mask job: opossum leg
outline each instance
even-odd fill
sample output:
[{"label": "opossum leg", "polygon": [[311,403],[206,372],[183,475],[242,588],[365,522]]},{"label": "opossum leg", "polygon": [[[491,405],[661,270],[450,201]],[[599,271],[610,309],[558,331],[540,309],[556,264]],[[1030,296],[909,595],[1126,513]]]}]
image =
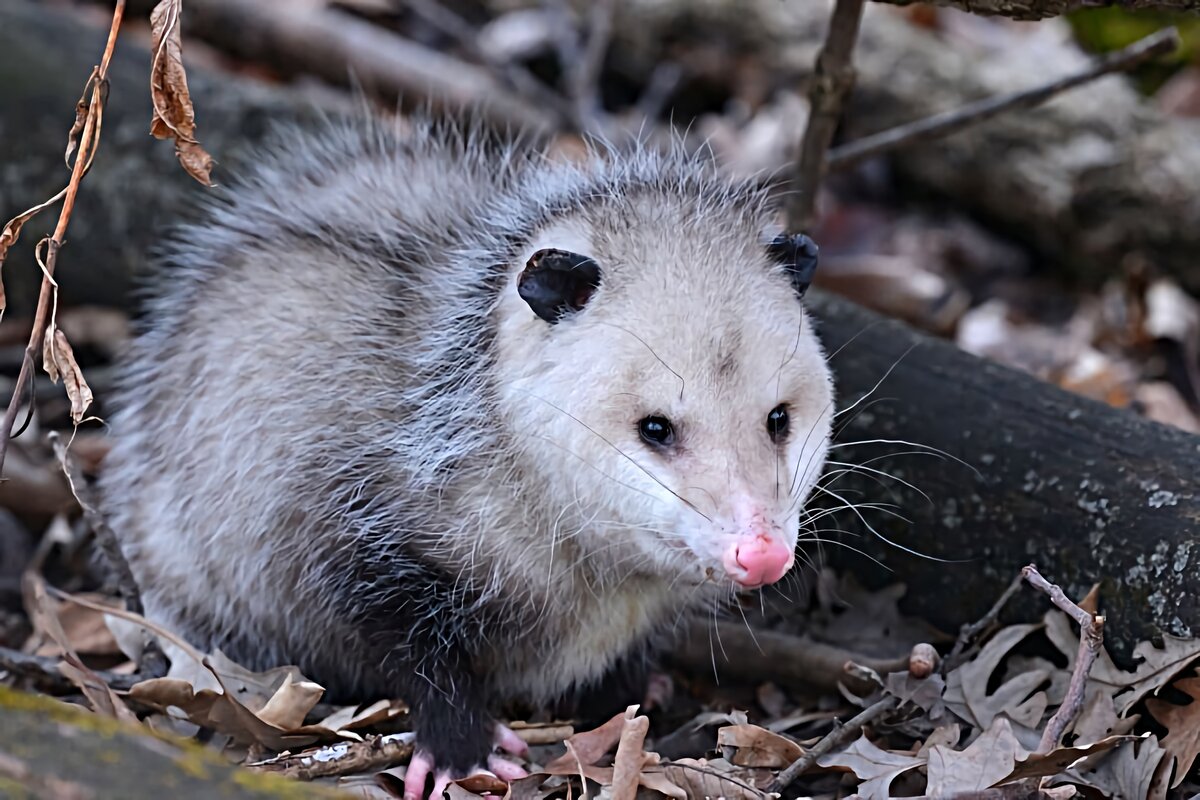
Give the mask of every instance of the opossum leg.
[{"label": "opossum leg", "polygon": [[[488,756],[486,770],[481,766],[471,770],[466,774],[456,775],[449,769],[440,769],[433,756],[427,750],[420,750],[413,755],[405,775],[405,800],[424,800],[424,788],[429,776],[433,776],[433,788],[428,798],[441,798],[453,780],[487,771],[504,781],[517,780],[528,776],[528,772],[520,766],[497,755]],[[513,755],[523,756],[528,753],[528,745],[506,726],[496,723],[493,737],[493,745]]]}]

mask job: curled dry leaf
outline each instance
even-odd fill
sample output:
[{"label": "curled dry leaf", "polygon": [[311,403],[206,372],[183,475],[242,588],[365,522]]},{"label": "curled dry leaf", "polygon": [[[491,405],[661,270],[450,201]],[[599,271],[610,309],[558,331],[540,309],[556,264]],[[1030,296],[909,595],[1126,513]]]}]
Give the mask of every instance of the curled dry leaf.
[{"label": "curled dry leaf", "polygon": [[1154,735],[1147,735],[1140,739],[1127,740],[1119,744],[1115,752],[1087,759],[1063,773],[1062,779],[1075,785],[1094,789],[1106,798],[1165,800],[1167,777],[1161,774],[1165,752]]},{"label": "curled dry leaf", "polygon": [[611,793],[613,800],[634,800],[639,784],[639,777],[647,756],[643,748],[645,739],[649,728],[649,719],[644,716],[637,716],[637,706],[631,706],[626,710],[623,728],[620,737],[614,763]]},{"label": "curled dry leaf", "polygon": [[195,116],[188,89],[182,54],[180,23],[182,0],[162,0],[151,13],[151,23],[154,57],[151,69],[151,94],[154,107],[150,133],[159,139],[174,138],[177,157],[185,170],[194,178],[207,186],[213,186],[210,175],[214,160],[200,145],[195,137]]},{"label": "curled dry leaf", "polygon": [[93,395],[76,361],[71,347],[64,333],[52,323],[47,327],[43,348],[43,365],[46,372],[56,384],[61,377],[71,405],[71,415],[73,422],[77,425],[82,421],[93,400]]},{"label": "curled dry leaf", "polygon": [[745,724],[724,727],[718,730],[717,743],[727,759],[737,766],[764,768],[785,768],[804,755],[805,751],[800,745],[788,738],[755,725]]}]

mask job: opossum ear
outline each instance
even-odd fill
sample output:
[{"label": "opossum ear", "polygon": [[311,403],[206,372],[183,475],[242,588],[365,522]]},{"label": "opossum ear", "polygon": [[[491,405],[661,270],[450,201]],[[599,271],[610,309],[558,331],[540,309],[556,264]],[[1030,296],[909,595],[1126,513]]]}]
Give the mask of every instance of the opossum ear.
[{"label": "opossum ear", "polygon": [[818,263],[818,247],[812,239],[803,234],[777,236],[768,246],[768,252],[771,258],[782,264],[789,275],[798,294],[802,299],[812,282]]},{"label": "opossum ear", "polygon": [[557,249],[542,249],[532,254],[518,279],[518,292],[538,317],[552,324],[556,323],[566,315],[580,310],[585,306],[600,283],[601,275],[599,265],[589,257]]}]

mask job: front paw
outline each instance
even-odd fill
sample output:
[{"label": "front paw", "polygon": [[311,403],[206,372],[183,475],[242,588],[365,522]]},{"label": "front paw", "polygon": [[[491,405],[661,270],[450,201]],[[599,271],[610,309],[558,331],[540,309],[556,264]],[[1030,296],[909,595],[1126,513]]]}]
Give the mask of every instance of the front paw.
[{"label": "front paw", "polygon": [[[529,773],[516,763],[495,754],[488,756],[486,766],[479,764],[462,774],[438,766],[442,763],[433,752],[423,749],[418,743],[406,772],[404,796],[405,800],[423,800],[427,798],[440,799],[453,781],[479,774],[488,774],[505,781],[511,781],[526,777]],[[493,744],[500,749],[515,756],[524,757],[528,752],[528,745],[506,726],[497,724],[494,731]],[[425,788],[430,776],[434,779],[432,791],[426,796]]]}]

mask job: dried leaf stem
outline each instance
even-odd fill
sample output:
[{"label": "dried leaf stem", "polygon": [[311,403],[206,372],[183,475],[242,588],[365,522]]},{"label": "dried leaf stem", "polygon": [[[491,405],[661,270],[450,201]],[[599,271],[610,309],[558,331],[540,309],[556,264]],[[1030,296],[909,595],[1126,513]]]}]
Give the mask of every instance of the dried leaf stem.
[{"label": "dried leaf stem", "polygon": [[1022,569],[1022,576],[1030,585],[1049,596],[1054,605],[1072,617],[1081,627],[1079,648],[1066,695],[1060,707],[1047,723],[1039,743],[1038,754],[1050,753],[1057,746],[1064,732],[1079,714],[1083,706],[1087,679],[1093,665],[1103,645],[1104,616],[1090,614],[1068,598],[1060,587],[1047,581],[1038,571],[1035,565],[1031,564]]},{"label": "dried leaf stem", "polygon": [[853,48],[857,39],[865,0],[839,0],[831,17],[827,36],[817,59],[809,91],[810,115],[798,150],[787,209],[788,226],[791,231],[801,232],[809,228],[814,221],[817,191],[824,173],[829,146],[840,120],[845,101],[855,83],[855,72],[852,61]]},{"label": "dried leaf stem", "polygon": [[1154,58],[1175,51],[1181,42],[1178,31],[1172,27],[1151,34],[1125,48],[1098,59],[1086,70],[1028,89],[983,99],[946,112],[892,128],[857,140],[830,150],[827,159],[827,169],[835,170],[848,168],[866,159],[918,142],[925,142],[961,131],[1012,110],[1034,108],[1064,92],[1118,71],[1125,71]]},{"label": "dried leaf stem", "polygon": [[25,350],[20,371],[0,427],[0,473],[6,456],[12,430],[24,396],[31,380],[37,355],[41,352],[48,319],[51,315],[55,288],[53,278],[59,251],[63,244],[82,178],[99,143],[99,136],[108,70],[125,9],[125,0],[116,0],[112,21],[102,58],[89,80],[92,85],[91,97],[69,183],[65,191],[62,208],[52,237],[47,241],[43,276],[31,334]]},{"label": "dried leaf stem", "polygon": [[770,788],[770,792],[781,792],[816,763],[818,759],[858,735],[865,727],[897,707],[901,701],[897,698],[889,695],[868,707],[845,723],[837,725],[816,744],[803,755],[781,772]]}]

